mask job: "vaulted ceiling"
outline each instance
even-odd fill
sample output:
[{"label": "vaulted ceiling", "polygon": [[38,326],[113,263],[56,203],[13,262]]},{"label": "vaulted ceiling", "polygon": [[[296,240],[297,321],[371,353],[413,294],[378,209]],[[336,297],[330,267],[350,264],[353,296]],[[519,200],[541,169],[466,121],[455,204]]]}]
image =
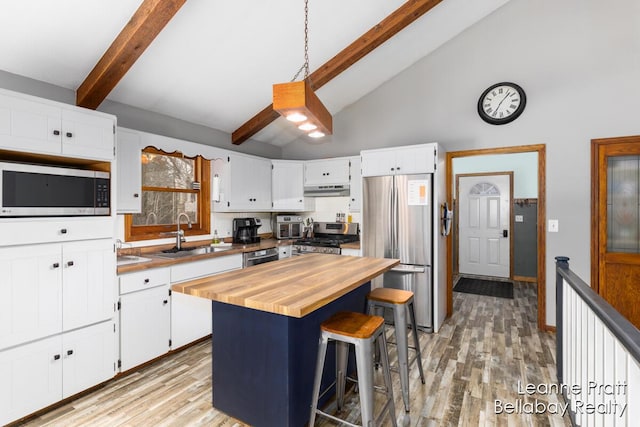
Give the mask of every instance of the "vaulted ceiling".
[{"label": "vaulted ceiling", "polygon": [[[271,104],[272,84],[290,81],[304,62],[304,4],[303,0],[237,1],[193,0],[170,0],[176,12],[157,36],[147,34],[132,40],[151,39],[150,46],[137,57],[141,44],[127,45],[134,58],[117,57],[113,62],[114,70],[124,66],[128,60],[132,65],[114,86],[102,89],[108,99],[232,133],[240,129]],[[0,38],[0,69],[77,91],[105,52],[142,4],[143,0],[22,0],[3,3],[0,24],[5,37]],[[443,0],[427,7],[427,12],[390,39],[322,85],[316,93],[332,114],[336,114],[504,4],[509,0]],[[384,26],[377,25],[398,10],[407,10],[420,0],[309,0],[309,54],[312,73],[370,30],[367,40]],[[280,118],[259,126],[252,139],[281,146],[300,136],[297,130]],[[87,87],[86,83],[78,93],[79,100]],[[97,82],[103,84],[105,79],[98,76]]]}]

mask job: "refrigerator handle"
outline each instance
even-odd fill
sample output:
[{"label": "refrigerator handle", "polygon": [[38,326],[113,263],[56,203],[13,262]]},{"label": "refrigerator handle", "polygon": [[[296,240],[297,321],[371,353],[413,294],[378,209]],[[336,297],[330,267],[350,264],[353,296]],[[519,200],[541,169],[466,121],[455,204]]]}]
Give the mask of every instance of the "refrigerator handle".
[{"label": "refrigerator handle", "polygon": [[395,180],[393,176],[391,176],[391,181],[390,208],[390,257],[393,258],[395,257],[395,235],[396,237],[395,228],[395,219],[396,215],[395,202]]},{"label": "refrigerator handle", "polygon": [[393,180],[393,192],[392,190],[393,198],[392,204],[393,208],[393,216],[392,220],[393,238],[392,242],[393,247],[392,251],[392,255],[395,259],[399,257],[398,241],[399,214],[398,195],[397,181],[394,175]]}]

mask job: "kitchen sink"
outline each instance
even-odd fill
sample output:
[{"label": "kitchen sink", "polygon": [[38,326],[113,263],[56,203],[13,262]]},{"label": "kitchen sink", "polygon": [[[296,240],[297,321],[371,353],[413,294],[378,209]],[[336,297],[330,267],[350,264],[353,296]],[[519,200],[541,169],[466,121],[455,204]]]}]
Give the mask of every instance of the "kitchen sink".
[{"label": "kitchen sink", "polygon": [[202,246],[203,247],[188,248],[184,248],[179,250],[175,247],[171,249],[166,250],[152,254],[155,256],[167,258],[180,258],[197,255],[219,252],[224,251],[231,249],[231,247],[224,247]]},{"label": "kitchen sink", "polygon": [[138,263],[151,261],[151,258],[141,257],[142,256],[128,255],[120,255],[122,256],[117,256],[117,266]]}]

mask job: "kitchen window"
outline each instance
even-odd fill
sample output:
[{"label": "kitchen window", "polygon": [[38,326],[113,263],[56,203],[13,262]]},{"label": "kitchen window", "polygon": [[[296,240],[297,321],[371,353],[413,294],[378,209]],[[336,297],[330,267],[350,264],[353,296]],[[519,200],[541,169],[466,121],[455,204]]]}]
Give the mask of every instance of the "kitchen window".
[{"label": "kitchen window", "polygon": [[141,158],[142,166],[142,209],[140,214],[129,214],[125,216],[125,237],[126,241],[137,240],[145,240],[172,237],[167,233],[175,232],[177,228],[177,218],[180,213],[186,213],[192,223],[192,229],[188,228],[187,224],[180,223],[186,235],[199,235],[210,234],[210,162],[200,156],[194,157],[186,157],[178,152],[168,153],[148,146],[142,152]]}]

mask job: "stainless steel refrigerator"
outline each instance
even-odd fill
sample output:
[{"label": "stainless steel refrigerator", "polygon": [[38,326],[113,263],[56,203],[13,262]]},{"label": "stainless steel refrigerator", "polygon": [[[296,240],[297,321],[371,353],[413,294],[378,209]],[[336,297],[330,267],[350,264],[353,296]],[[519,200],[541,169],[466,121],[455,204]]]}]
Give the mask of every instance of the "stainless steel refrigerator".
[{"label": "stainless steel refrigerator", "polygon": [[374,287],[383,286],[389,288],[403,289],[413,291],[417,326],[430,331],[433,330],[433,304],[432,273],[433,223],[432,219],[433,203],[433,174],[416,174],[412,175],[378,176],[363,178],[362,233],[363,256],[400,259],[400,264],[373,283]]}]

